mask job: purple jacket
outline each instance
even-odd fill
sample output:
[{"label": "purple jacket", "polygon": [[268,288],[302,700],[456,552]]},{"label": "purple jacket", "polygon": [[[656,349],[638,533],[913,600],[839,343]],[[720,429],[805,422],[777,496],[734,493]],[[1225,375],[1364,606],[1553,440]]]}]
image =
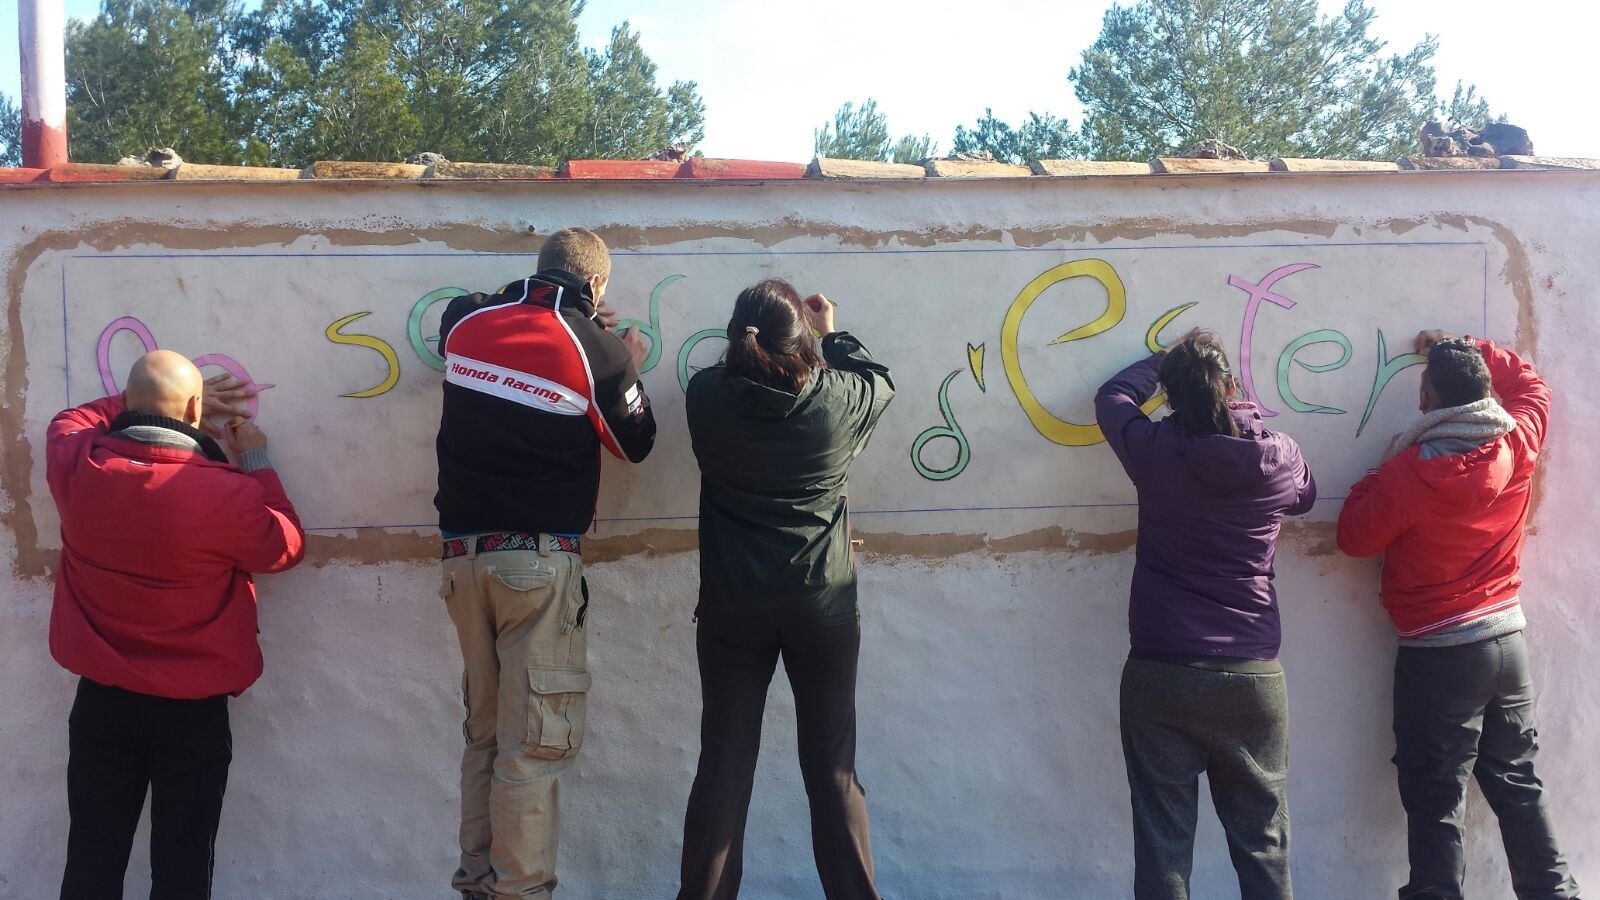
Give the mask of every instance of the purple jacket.
[{"label": "purple jacket", "polygon": [[1149,357],[1123,370],[1100,388],[1095,399],[1097,421],[1137,490],[1139,505],[1136,562],[1132,580],[1129,617],[1132,648],[1148,652],[1270,660],[1278,658],[1281,634],[1278,607],[1273,585],[1275,545],[1283,516],[1309,512],[1316,498],[1315,482],[1297,444],[1288,436],[1267,430],[1253,403],[1232,404],[1243,436],[1187,436],[1168,421],[1152,422],[1138,407],[1158,391],[1159,357]]}]

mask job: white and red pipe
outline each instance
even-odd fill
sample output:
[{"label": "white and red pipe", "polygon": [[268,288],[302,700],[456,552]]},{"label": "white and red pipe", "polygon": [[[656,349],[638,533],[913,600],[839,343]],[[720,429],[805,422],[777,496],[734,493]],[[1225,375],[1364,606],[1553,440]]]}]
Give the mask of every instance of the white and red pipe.
[{"label": "white and red pipe", "polygon": [[64,9],[62,0],[18,0],[21,71],[22,158],[24,166],[30,168],[48,168],[68,161],[64,59]]}]

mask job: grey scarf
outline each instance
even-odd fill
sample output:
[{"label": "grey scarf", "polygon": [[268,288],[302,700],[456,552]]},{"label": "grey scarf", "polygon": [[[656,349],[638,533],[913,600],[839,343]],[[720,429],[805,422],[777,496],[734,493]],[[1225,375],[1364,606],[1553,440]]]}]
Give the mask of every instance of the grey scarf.
[{"label": "grey scarf", "polygon": [[1516,422],[1492,396],[1470,404],[1438,409],[1424,415],[1401,434],[1399,446],[1403,448],[1438,440],[1451,439],[1480,446],[1507,434],[1516,427]]}]

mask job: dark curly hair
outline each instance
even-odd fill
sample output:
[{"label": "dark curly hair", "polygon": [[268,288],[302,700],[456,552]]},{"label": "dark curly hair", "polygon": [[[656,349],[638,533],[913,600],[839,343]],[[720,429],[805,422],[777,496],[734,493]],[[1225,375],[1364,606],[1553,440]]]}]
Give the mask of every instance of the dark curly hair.
[{"label": "dark curly hair", "polygon": [[1461,339],[1449,339],[1434,343],[1428,354],[1424,377],[1433,398],[1441,408],[1467,405],[1491,396],[1492,379],[1481,353],[1472,342]]}]

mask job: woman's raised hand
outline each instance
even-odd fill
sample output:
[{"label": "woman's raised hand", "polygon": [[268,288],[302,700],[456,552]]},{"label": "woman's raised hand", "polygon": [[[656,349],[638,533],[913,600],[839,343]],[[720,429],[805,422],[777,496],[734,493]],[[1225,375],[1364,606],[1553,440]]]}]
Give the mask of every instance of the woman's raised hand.
[{"label": "woman's raised hand", "polygon": [[805,298],[802,302],[808,321],[812,328],[821,335],[825,335],[835,332],[835,304],[823,295],[818,293]]}]

